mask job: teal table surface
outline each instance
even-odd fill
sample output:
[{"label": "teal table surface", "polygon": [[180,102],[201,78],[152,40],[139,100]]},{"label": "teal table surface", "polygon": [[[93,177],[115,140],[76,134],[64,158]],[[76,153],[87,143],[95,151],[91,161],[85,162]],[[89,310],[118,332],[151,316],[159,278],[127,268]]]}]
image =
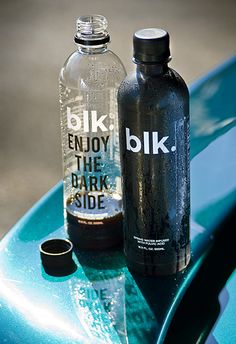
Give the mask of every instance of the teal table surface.
[{"label": "teal table surface", "polygon": [[214,325],[207,339],[206,344],[221,343],[219,344],[236,343],[236,329],[235,331],[236,325],[236,269],[229,278],[225,286],[220,293],[219,298],[219,311],[218,316]]},{"label": "teal table surface", "polygon": [[[163,343],[173,320],[178,318],[182,304],[187,304],[188,293],[192,295],[191,299],[200,300],[206,289],[211,295],[211,284],[216,285],[214,294],[217,301],[220,292],[216,322],[201,330],[203,334],[197,343],[215,343],[236,343],[236,327],[231,321],[236,309],[235,273],[225,254],[233,241],[233,225],[235,228],[236,181],[236,57],[233,57],[198,81],[190,88],[191,102],[191,238],[192,256],[190,264],[185,271],[172,276],[155,278],[143,277],[129,272],[125,264],[122,248],[118,248],[104,252],[73,252],[74,266],[65,274],[60,276],[44,270],[41,264],[38,246],[46,239],[66,236],[63,226],[62,182],[61,182],[46,194],[9,232],[0,242],[0,343],[43,343],[47,344],[86,343],[128,343],[141,344]],[[216,284],[217,278],[210,278],[214,261],[218,262],[218,270],[225,272],[220,280],[228,283],[226,287]],[[224,330],[226,325],[235,341],[224,341]],[[220,313],[226,298],[230,294],[230,301],[224,308],[226,312]],[[207,283],[203,285],[204,278],[208,278]]]}]

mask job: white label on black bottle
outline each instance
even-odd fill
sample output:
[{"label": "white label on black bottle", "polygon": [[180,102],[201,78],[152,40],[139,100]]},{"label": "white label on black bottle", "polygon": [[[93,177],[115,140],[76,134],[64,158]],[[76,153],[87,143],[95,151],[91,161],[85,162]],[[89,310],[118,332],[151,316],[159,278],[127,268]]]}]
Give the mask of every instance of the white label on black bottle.
[{"label": "white label on black bottle", "polygon": [[124,137],[126,141],[126,163],[129,167],[128,171],[137,171],[138,183],[130,187],[130,193],[136,195],[135,206],[140,208],[138,213],[130,201],[129,205],[131,209],[129,216],[131,232],[130,236],[135,248],[142,252],[157,253],[165,255],[167,251],[172,250],[172,242],[177,242],[177,237],[180,242],[180,230],[184,228],[187,217],[189,198],[189,165],[188,161],[189,157],[189,126],[186,118],[182,118],[175,121],[161,123],[160,128],[156,127],[150,130],[150,127],[145,127],[141,130],[137,127],[132,127],[128,125],[124,129]]},{"label": "white label on black bottle", "polygon": [[133,237],[135,241],[136,240],[137,243],[137,247],[141,250],[150,251],[164,251],[166,243],[168,243],[170,239],[169,238],[163,239],[146,239],[135,236]]},{"label": "white label on black bottle", "polygon": [[126,149],[135,153],[139,152],[143,149],[144,154],[152,154],[169,153],[170,151],[174,152],[176,149],[176,145],[169,147],[169,141],[168,143],[169,136],[162,136],[162,138],[158,132],[159,131],[148,132],[150,131],[144,131],[142,137],[137,137],[136,135],[132,134],[130,129],[129,128],[125,128],[126,133],[125,138],[126,136]]}]

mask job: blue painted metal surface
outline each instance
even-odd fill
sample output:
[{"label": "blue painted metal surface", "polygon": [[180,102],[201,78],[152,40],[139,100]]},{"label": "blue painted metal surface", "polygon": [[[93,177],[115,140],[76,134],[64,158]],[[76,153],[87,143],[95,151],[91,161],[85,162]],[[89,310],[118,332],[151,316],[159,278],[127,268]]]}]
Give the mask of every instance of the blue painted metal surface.
[{"label": "blue painted metal surface", "polygon": [[62,187],[60,183],[41,199],[12,229],[0,242],[0,333],[1,343],[113,343],[163,343],[168,327],[185,292],[203,264],[217,232],[222,230],[225,219],[236,204],[236,155],[235,151],[236,139],[236,57],[232,59],[196,83],[191,89],[191,146],[192,150],[191,173],[191,195],[192,217],[191,231],[192,245],[192,259],[188,268],[182,273],[171,277],[149,278],[142,277],[130,273],[126,267],[121,248],[100,253],[84,252],[74,252],[75,269],[65,276],[53,276],[48,274],[41,265],[38,247],[41,242],[49,238],[65,236],[63,225],[62,200]]},{"label": "blue painted metal surface", "polygon": [[226,285],[221,292],[219,296],[220,307],[220,311],[218,317],[214,326],[208,338],[207,339],[206,344],[210,344],[217,343],[223,344],[236,343],[236,283],[236,269],[227,281]]}]

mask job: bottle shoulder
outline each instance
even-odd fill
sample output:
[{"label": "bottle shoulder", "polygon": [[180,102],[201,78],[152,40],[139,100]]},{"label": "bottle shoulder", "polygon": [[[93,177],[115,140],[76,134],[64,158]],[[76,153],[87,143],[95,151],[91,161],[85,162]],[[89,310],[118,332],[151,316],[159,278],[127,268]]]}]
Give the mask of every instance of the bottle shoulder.
[{"label": "bottle shoulder", "polygon": [[135,71],[127,75],[121,84],[119,90],[119,99],[122,101],[123,98],[126,103],[127,100],[136,102],[149,97],[149,101],[153,100],[155,102],[166,97],[174,99],[175,98],[181,99],[182,98],[188,100],[189,96],[188,88],[185,82],[181,76],[177,72],[171,68],[167,68],[169,69],[164,74],[147,76]]},{"label": "bottle shoulder", "polygon": [[77,88],[81,84],[87,84],[91,82],[97,81],[97,79],[102,80],[103,85],[105,81],[109,81],[109,84],[114,83],[119,83],[126,77],[126,72],[124,67],[119,57],[110,50],[106,50],[105,52],[92,54],[82,53],[78,51],[73,52],[67,59],[64,64],[60,72],[59,79],[61,83],[69,87],[73,87]]},{"label": "bottle shoulder", "polygon": [[174,70],[175,69],[170,68],[170,78],[174,86],[184,94],[189,97],[189,91],[187,85],[184,80],[179,73]]}]

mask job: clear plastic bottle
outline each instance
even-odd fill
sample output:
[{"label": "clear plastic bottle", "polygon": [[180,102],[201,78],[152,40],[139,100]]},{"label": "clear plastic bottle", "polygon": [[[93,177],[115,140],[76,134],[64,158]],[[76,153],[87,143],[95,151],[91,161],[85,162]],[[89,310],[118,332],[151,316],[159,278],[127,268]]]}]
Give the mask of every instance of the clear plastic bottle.
[{"label": "clear plastic bottle", "polygon": [[62,143],[64,170],[64,195],[65,223],[70,238],[77,247],[87,249],[102,249],[116,245],[122,238],[122,201],[118,127],[117,94],[120,83],[126,75],[125,69],[119,58],[107,48],[110,38],[107,29],[107,19],[100,15],[86,15],[78,18],[75,39],[78,49],[68,57],[60,73],[60,95]]}]

